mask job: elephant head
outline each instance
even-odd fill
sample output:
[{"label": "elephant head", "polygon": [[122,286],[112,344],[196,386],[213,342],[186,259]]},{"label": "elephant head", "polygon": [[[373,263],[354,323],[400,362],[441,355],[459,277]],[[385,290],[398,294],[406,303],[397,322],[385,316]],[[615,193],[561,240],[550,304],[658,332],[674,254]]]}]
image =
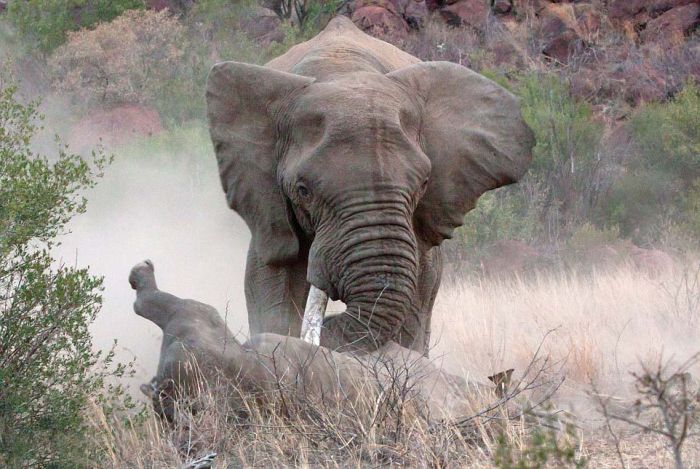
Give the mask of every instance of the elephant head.
[{"label": "elephant head", "polygon": [[242,63],[228,62],[215,65],[208,78],[207,99],[211,134],[228,203],[246,221],[252,233],[252,247],[263,262],[276,266],[308,258],[307,281],[347,305],[346,315],[355,319],[344,322],[343,331],[330,331],[320,342],[331,347],[354,341],[381,345],[397,333],[416,294],[420,255],[450,237],[483,192],[517,181],[528,167],[534,137],[521,117],[518,100],[502,87],[464,67],[446,62],[418,63],[386,73],[358,72],[320,79]]}]

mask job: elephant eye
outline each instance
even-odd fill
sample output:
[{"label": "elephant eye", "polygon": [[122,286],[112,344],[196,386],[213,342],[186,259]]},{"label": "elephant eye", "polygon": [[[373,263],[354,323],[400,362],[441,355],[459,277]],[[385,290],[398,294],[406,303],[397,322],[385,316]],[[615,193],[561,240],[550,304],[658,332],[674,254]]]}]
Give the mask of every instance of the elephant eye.
[{"label": "elephant eye", "polygon": [[303,183],[298,183],[296,187],[297,192],[301,198],[306,199],[310,196],[310,191],[307,186]]}]

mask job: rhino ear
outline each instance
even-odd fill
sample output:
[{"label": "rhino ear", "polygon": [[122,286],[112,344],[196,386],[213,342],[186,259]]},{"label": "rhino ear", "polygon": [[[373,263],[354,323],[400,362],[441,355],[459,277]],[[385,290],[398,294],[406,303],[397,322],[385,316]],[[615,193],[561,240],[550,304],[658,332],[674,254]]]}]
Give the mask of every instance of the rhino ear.
[{"label": "rhino ear", "polygon": [[474,207],[479,196],[489,190],[515,182],[523,175],[529,165],[534,139],[533,134],[522,118],[517,98],[499,85],[462,66],[447,62],[424,62],[398,70],[387,75],[400,83],[423,104],[419,142],[432,164],[430,181],[415,213],[422,236],[434,246],[451,237],[454,229],[462,225],[465,214]]},{"label": "rhino ear", "polygon": [[261,260],[267,264],[280,264],[297,258],[299,247],[299,242],[287,218],[285,201],[277,181],[277,132],[274,113],[280,102],[293,93],[311,83],[313,79],[244,63],[224,62],[214,66],[209,74],[206,91],[207,110],[211,137],[216,154],[221,181],[230,207],[240,214],[251,230],[253,247]]}]

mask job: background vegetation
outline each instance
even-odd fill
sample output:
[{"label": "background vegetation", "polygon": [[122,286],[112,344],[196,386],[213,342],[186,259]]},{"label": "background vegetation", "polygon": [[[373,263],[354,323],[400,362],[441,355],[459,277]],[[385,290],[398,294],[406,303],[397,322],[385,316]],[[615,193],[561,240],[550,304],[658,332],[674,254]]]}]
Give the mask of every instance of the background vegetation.
[{"label": "background vegetation", "polygon": [[[232,416],[204,414],[173,429],[161,428],[154,419],[146,427],[102,417],[117,389],[104,394],[109,378],[124,373],[123,366],[110,367],[111,356],[94,352],[88,328],[101,306],[101,281],[86,270],[57,263],[51,251],[70,219],[86,209],[82,193],[93,186],[107,161],[103,153],[83,158],[60,146],[45,157],[34,152],[31,138],[40,133],[36,99],[46,95],[62,104],[59,111],[46,106],[52,125],[72,130],[126,107],[155,111],[158,135],[137,134],[118,154],[133,159],[187,152],[193,182],[200,174],[199,154],[211,158],[204,116],[203,88],[209,68],[215,61],[236,60],[261,64],[316,34],[333,14],[346,12],[347,1],[268,2],[217,0],[170,2],[174,10],[153,11],[142,0],[17,0],[0,13],[0,56],[22,80],[16,88],[3,81],[0,93],[0,417],[0,464],[87,468],[101,458],[113,466],[179,463],[191,455],[177,446],[186,432],[196,428],[204,440],[197,448],[223,448],[238,464],[299,464],[323,457],[316,427],[288,426],[274,434],[224,432]],[[575,258],[579,262],[628,258],[642,248],[683,260],[700,247],[700,89],[688,64],[687,49],[646,51],[604,27],[567,66],[541,57],[542,32],[531,26],[527,11],[510,30],[493,24],[484,31],[450,27],[434,16],[406,35],[385,34],[382,38],[425,60],[448,60],[468,66],[499,82],[521,98],[524,116],[537,138],[532,167],[522,182],[484,195],[446,248],[449,264],[463,272],[483,274],[495,250],[511,267],[515,262],[498,243],[512,243],[542,268]],[[620,382],[635,361],[617,350],[621,338],[628,329],[649,343],[679,340],[698,343],[688,325],[697,323],[699,273],[690,266],[674,274],[653,266],[656,281],[627,266],[594,280],[562,274],[549,280],[534,274],[532,282],[480,284],[472,289],[455,287],[442,296],[437,322],[454,329],[449,319],[459,310],[459,324],[482,324],[487,330],[465,331],[463,357],[471,357],[473,367],[489,363],[487,371],[514,363],[525,368],[538,342],[532,342],[542,327],[575,331],[557,335],[548,352],[558,359],[569,361],[573,386]],[[440,465],[459,453],[465,461],[513,467],[540,467],[549,459],[574,466],[582,461],[565,431],[560,447],[557,438],[508,424],[504,427],[478,427],[471,436],[413,427],[398,436],[374,432],[358,444],[345,434],[324,434],[324,438],[348,438],[337,455],[361,463],[413,462],[411,451]],[[596,61],[624,75],[611,81],[602,76],[581,92],[581,66]],[[662,75],[663,92],[644,94],[635,81],[645,66]],[[519,338],[493,343],[494,329],[509,329]],[[288,425],[261,415],[256,422],[263,428]],[[513,311],[521,314],[513,327]],[[676,373],[658,379],[676,380]]]},{"label": "background vegetation", "polygon": [[87,269],[57,264],[52,254],[56,236],[62,233],[73,216],[84,211],[86,201],[78,194],[94,184],[107,160],[100,152],[89,161],[67,152],[60,146],[54,160],[33,153],[28,144],[37,129],[37,114],[35,104],[22,105],[15,98],[15,87],[0,85],[0,326],[0,465],[54,467],[83,466],[95,449],[86,443],[87,425],[84,410],[88,402],[116,397],[122,392],[118,386],[106,391],[106,377],[123,375],[125,368],[121,365],[112,366],[112,355],[94,351],[88,327],[101,307],[101,279],[90,275]]}]

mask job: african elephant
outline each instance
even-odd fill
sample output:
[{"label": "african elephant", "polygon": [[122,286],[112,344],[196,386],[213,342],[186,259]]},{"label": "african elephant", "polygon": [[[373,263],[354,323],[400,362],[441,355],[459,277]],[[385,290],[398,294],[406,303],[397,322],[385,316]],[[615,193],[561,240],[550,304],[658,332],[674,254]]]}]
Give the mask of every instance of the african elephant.
[{"label": "african elephant", "polygon": [[466,68],[449,62],[423,62],[389,44],[361,33],[346,17],[337,17],[317,36],[262,66],[227,61],[214,66],[209,74],[206,95],[211,137],[227,202],[244,219],[252,233],[246,268],[245,287],[251,335],[266,332],[299,336],[301,313],[311,284],[346,305],[346,312],[325,318],[321,344],[332,349],[354,350],[360,353],[374,350],[391,340],[428,356],[431,312],[441,278],[442,262],[439,249],[484,192],[519,180],[529,165],[534,138],[521,116],[518,100],[502,87]]},{"label": "african elephant", "polygon": [[308,343],[298,338],[268,333],[255,335],[243,345],[236,340],[215,308],[194,300],[181,298],[159,290],[156,283],[154,266],[150,259],[134,265],[129,276],[129,283],[136,291],[135,312],[159,326],[164,333],[156,376],[140,388],[151,400],[157,413],[169,421],[173,420],[176,400],[195,396],[205,386],[232,385],[226,394],[233,403],[242,405],[243,395],[254,395],[261,404],[284,393],[287,402],[311,403],[314,408],[352,406],[361,415],[363,406],[374,407],[379,391],[398,380],[390,371],[397,370],[415,400],[425,404],[431,415],[439,418],[467,414],[472,408],[472,397],[496,390],[443,372],[426,358],[393,342],[387,343],[381,351],[362,359]]}]

